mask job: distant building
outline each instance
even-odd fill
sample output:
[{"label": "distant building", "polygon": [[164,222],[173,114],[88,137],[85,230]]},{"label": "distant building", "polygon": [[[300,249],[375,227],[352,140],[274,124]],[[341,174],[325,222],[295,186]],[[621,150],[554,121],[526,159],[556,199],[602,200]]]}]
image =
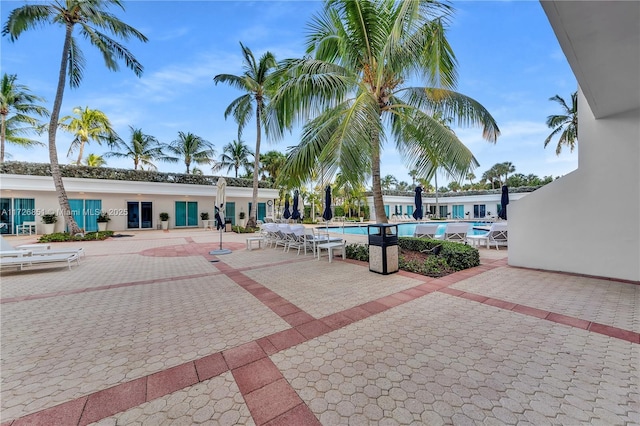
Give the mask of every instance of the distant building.
[{"label": "distant building", "polygon": [[[61,166],[65,186],[73,216],[80,227],[88,232],[98,230],[97,217],[100,212],[109,213],[108,229],[116,231],[156,229],[160,227],[159,213],[165,212],[169,214],[169,228],[185,228],[202,226],[200,214],[206,212],[213,221],[218,177],[105,168],[95,168],[79,166]],[[0,165],[0,234],[15,234],[16,227],[25,222],[36,221],[39,234],[42,214],[57,213],[56,232],[65,231],[65,226],[48,164],[18,163],[11,162]],[[252,181],[225,177],[227,183],[225,216],[234,224],[238,223],[240,212],[248,213],[252,198]],[[258,219],[274,215],[274,201],[278,196],[278,191],[261,182],[258,199],[257,214]]]}]

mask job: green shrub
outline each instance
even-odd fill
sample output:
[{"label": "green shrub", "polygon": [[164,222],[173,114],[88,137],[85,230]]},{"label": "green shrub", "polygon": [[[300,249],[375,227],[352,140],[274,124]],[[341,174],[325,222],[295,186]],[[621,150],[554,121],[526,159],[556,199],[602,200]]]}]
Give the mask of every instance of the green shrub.
[{"label": "green shrub", "polygon": [[[480,265],[478,250],[473,247],[460,243],[429,239],[406,237],[399,237],[398,242],[399,249],[409,252],[422,252],[426,251],[437,252],[437,254],[432,254],[422,261],[399,255],[399,268],[403,270],[433,277],[440,277],[458,271]],[[367,244],[350,244],[345,247],[346,258],[369,262],[369,249]],[[433,250],[440,245],[439,250]]]},{"label": "green shrub", "polygon": [[441,247],[438,257],[443,258],[447,264],[454,272],[461,270],[479,266],[480,262],[479,253],[477,249],[468,245],[460,243],[430,239],[409,237],[399,237],[398,244],[401,249],[415,251],[433,250],[436,246],[440,245]]},{"label": "green shrub", "polygon": [[247,227],[247,228],[239,226],[235,225],[237,226],[232,226],[232,231],[238,233],[254,233],[258,231],[259,229],[260,228]]},{"label": "green shrub", "polygon": [[316,224],[317,222],[310,217],[304,217],[302,223],[305,224]]},{"label": "green shrub", "polygon": [[84,234],[84,236],[78,235],[72,235],[68,233],[64,232],[60,232],[56,233],[48,234],[41,236],[38,241],[41,243],[62,242],[73,241],[85,241],[100,240],[104,240],[112,236],[115,233],[112,231],[101,231],[97,232],[89,232]]},{"label": "green shrub", "polygon": [[350,244],[345,247],[345,253],[347,258],[362,261],[369,262],[369,250],[367,244]]}]

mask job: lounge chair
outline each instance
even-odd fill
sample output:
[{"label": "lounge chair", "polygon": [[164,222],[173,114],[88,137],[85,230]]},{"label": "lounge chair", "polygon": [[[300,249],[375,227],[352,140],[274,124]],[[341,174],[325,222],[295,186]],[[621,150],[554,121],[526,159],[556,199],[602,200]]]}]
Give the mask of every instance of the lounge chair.
[{"label": "lounge chair", "polygon": [[52,263],[66,263],[69,269],[71,270],[71,264],[74,260],[79,266],[79,257],[78,253],[73,253],[41,254],[38,255],[31,253],[31,255],[10,257],[0,257],[0,265],[3,267],[10,267],[14,266],[21,270],[26,266],[31,266],[35,264]]},{"label": "lounge chair", "polygon": [[497,222],[493,223],[486,234],[476,235],[467,235],[467,241],[473,245],[481,245],[483,241],[486,242],[486,245],[489,249],[491,244],[495,244],[497,250],[499,250],[499,245],[508,245],[507,222]]},{"label": "lounge chair", "polygon": [[469,224],[465,223],[458,223],[448,223],[445,229],[444,240],[465,243],[469,227]]},{"label": "lounge chair", "polygon": [[12,245],[1,236],[0,237],[0,251],[5,252],[21,250],[29,250],[32,255],[42,255],[65,254],[76,254],[79,256],[85,256],[84,248],[61,248],[51,249],[51,244],[29,244],[17,246],[15,247]]},{"label": "lounge chair", "polygon": [[417,224],[413,236],[417,238],[422,238],[437,239],[436,234],[440,224]]}]

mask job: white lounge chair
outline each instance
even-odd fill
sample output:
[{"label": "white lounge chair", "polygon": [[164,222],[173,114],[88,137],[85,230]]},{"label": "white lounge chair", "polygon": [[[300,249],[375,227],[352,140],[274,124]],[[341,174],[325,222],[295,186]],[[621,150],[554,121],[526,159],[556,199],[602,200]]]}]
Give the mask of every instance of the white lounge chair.
[{"label": "white lounge chair", "polygon": [[445,241],[451,241],[465,243],[469,227],[469,224],[465,223],[461,223],[448,223],[445,229],[444,238]]},{"label": "white lounge chair", "polygon": [[434,239],[438,238],[436,234],[440,224],[417,224],[413,236],[417,238],[425,238]]},{"label": "white lounge chair", "polygon": [[71,270],[71,264],[74,260],[79,266],[78,253],[36,254],[31,253],[31,255],[24,256],[6,257],[4,256],[0,257],[0,265],[3,267],[17,267],[20,271],[26,266],[31,266],[35,264],[54,263],[66,263],[69,269]]},{"label": "white lounge chair", "polygon": [[468,235],[467,240],[470,244],[475,245],[480,245],[484,242],[486,242],[487,249],[488,247],[489,249],[491,244],[495,244],[497,250],[499,250],[499,245],[508,245],[508,241],[507,222],[496,222],[498,223],[493,223],[486,234],[474,235]]},{"label": "white lounge chair", "polygon": [[14,247],[0,235],[0,252],[7,252],[21,250],[29,250],[34,255],[42,255],[65,254],[76,254],[79,256],[85,256],[84,248],[61,248],[51,249],[51,244],[27,244]]}]

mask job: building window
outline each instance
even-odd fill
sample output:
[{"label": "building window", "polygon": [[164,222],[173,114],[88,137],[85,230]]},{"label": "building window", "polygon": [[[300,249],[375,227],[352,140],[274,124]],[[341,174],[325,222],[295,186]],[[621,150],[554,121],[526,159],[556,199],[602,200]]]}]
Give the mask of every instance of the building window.
[{"label": "building window", "polygon": [[474,213],[474,218],[485,218],[486,214],[486,205],[474,205],[473,209]]},{"label": "building window", "polygon": [[452,208],[452,213],[453,219],[464,219],[464,205],[453,205]]}]

